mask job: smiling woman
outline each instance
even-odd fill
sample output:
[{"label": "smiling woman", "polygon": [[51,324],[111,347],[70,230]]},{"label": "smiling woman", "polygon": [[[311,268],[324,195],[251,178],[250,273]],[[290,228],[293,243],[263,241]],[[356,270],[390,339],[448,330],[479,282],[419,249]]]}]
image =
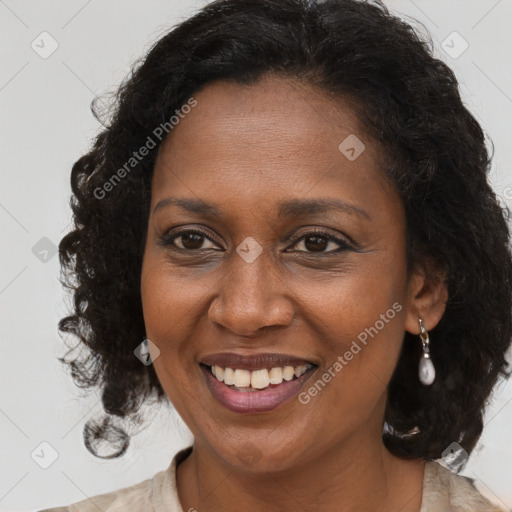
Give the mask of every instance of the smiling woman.
[{"label": "smiling woman", "polygon": [[[59,244],[67,285],[74,290],[75,310],[60,322],[61,331],[75,334],[89,350],[85,358],[64,359],[78,385],[100,386],[106,416],[102,424],[87,423],[84,432],[87,448],[98,457],[119,457],[127,450],[129,437],[111,418],[137,419],[137,410],[152,395],[171,402],[194,435],[194,444],[176,455],[167,470],[144,482],[52,511],[126,510],[153,511],[284,511],[302,509],[424,512],[500,510],[480,495],[470,481],[434,461],[448,454],[470,454],[482,432],[483,407],[499,376],[507,370],[505,356],[512,334],[512,266],[506,217],[486,179],[489,161],[481,128],[462,103],[454,75],[408,25],[390,14],[382,4],[350,0],[217,0],[167,34],[152,49],[121,88],[110,123],[98,137],[92,150],[74,164],[71,177],[75,227]],[[150,140],[156,143],[107,191],[105,185]],[[100,454],[97,440],[108,440],[118,451]],[[169,121],[176,111],[183,112],[175,124]],[[151,137],[167,126],[166,137]]]}]

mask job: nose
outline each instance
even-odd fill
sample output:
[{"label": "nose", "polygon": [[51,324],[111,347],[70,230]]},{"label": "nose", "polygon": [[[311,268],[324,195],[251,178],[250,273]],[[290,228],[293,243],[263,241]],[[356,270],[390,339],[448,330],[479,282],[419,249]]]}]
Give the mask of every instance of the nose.
[{"label": "nose", "polygon": [[264,251],[253,261],[249,263],[236,253],[233,254],[228,271],[218,283],[218,292],[211,304],[208,313],[209,320],[239,336],[250,337],[258,336],[262,330],[283,327],[290,325],[294,317],[294,308],[290,290],[273,263]]}]

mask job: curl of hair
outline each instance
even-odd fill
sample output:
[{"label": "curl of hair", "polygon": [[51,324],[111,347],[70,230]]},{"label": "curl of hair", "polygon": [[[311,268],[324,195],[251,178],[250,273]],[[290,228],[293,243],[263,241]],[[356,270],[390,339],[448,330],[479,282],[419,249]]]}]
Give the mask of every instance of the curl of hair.
[{"label": "curl of hair", "polygon": [[[409,266],[424,265],[431,279],[446,279],[449,295],[444,316],[430,334],[432,359],[437,373],[433,386],[421,386],[416,375],[422,347],[416,337],[406,332],[400,359],[389,385],[385,420],[391,429],[383,435],[388,450],[401,457],[435,459],[455,440],[470,454],[482,431],[484,406],[498,377],[508,375],[505,355],[511,339],[512,267],[507,223],[509,211],[501,207],[486,178],[491,164],[481,127],[462,103],[456,78],[448,66],[433,56],[432,44],[378,1],[336,0],[216,0],[158,40],[143,59],[137,61],[117,92],[110,119],[93,143],[92,149],[72,166],[71,179],[74,228],[60,241],[59,250],[64,285],[73,290],[74,311],[59,322],[59,330],[77,336],[83,352],[71,359],[59,358],[68,367],[78,387],[101,389],[103,407],[109,416],[140,421],[136,414],[142,404],[153,394],[158,402],[166,398],[152,365],[144,366],[133,354],[145,336],[140,290],[141,267],[148,220],[153,166],[162,141],[153,132],[207,83],[223,79],[251,85],[267,72],[293,78],[321,88],[325,93],[349,100],[383,154],[383,172],[398,190],[406,211]],[[83,429],[87,448],[97,456],[97,439],[122,441],[116,456],[124,454],[128,440],[107,417],[103,422]],[[146,144],[150,136],[157,144],[144,159],[134,162],[133,153]],[[130,161],[130,169],[120,181],[115,173]]]}]

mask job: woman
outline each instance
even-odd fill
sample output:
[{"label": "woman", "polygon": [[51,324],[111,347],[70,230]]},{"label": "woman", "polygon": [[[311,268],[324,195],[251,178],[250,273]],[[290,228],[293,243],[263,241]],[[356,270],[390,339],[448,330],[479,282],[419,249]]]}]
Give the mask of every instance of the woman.
[{"label": "woman", "polygon": [[194,444],[176,455],[167,470],[142,483],[52,511],[170,511],[351,510],[419,512],[501,510],[482,497],[470,481],[433,461],[471,453],[483,429],[482,410],[495,382],[506,369],[505,353],[510,344],[512,265],[506,219],[487,180],[489,160],[481,128],[461,102],[455,75],[409,27],[380,4],[348,0],[226,0],[213,2],[162,38],[121,88],[114,113],[90,152],[75,162],[71,175],[75,228],[60,243],[60,257],[75,298],[74,313],[60,321],[60,330],[77,335],[90,349],[87,359],[67,359],[77,383],[101,387],[106,417],[102,425],[87,424],[84,432],[88,449],[97,456],[97,440],[115,440],[118,457],[127,450],[129,436],[112,422],[112,417],[136,418],[140,405],[152,395],[171,402],[194,435]]}]

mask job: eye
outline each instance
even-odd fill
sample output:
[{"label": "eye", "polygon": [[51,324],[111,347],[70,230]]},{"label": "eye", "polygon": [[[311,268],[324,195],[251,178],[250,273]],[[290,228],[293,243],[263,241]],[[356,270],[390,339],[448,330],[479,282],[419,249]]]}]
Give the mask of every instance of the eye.
[{"label": "eye", "polygon": [[[218,245],[203,231],[196,229],[188,229],[172,234],[165,234],[159,238],[159,245],[166,246],[170,246],[174,249],[192,252],[190,251],[219,250]],[[351,243],[347,240],[333,235],[324,231],[310,231],[299,238],[295,241],[292,247],[302,245],[303,249],[296,252],[317,253],[337,253],[352,248]]]},{"label": "eye", "polygon": [[[171,246],[179,250],[188,251],[195,251],[211,249],[215,249],[216,245],[211,240],[203,231],[196,229],[192,230],[188,229],[171,235],[167,234],[159,238],[159,244],[165,246]],[[204,247],[205,241],[209,241],[212,245]],[[175,243],[175,241],[179,241],[179,243]]]},{"label": "eye", "polygon": [[[298,239],[294,244],[294,246],[299,245],[307,250],[301,250],[298,252],[321,253],[336,253],[351,248],[350,243],[346,240],[332,235],[332,234],[321,231],[310,231]],[[334,250],[325,250],[337,245],[339,248],[334,247]]]}]

